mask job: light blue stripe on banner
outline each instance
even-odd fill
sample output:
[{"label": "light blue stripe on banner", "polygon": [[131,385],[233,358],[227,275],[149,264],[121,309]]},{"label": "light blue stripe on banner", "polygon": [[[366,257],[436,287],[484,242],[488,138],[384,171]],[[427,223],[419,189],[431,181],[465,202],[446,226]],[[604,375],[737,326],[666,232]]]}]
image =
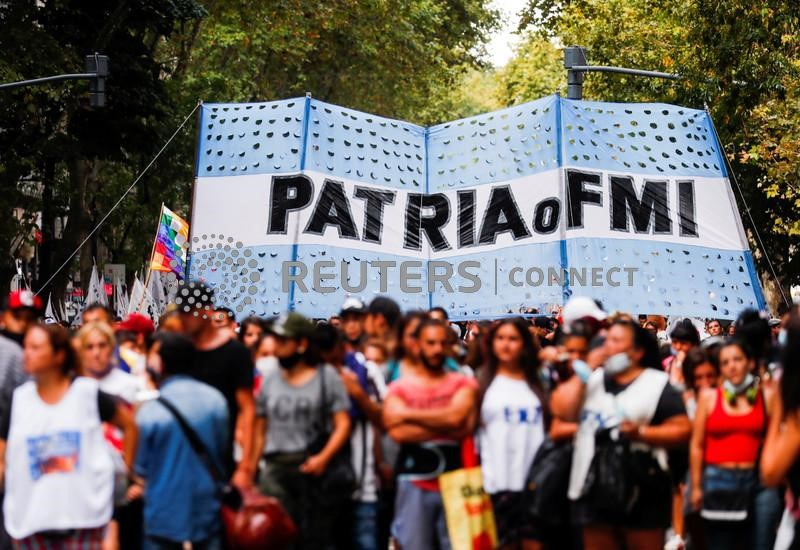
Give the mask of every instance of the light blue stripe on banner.
[{"label": "light blue stripe on banner", "polygon": [[292,99],[265,103],[203,104],[201,110],[196,177],[278,173],[300,171],[303,119],[305,98]]},{"label": "light blue stripe on banner", "polygon": [[[558,138],[563,139],[565,154],[561,165],[669,176],[720,176],[726,173],[720,163],[720,153],[706,112],[665,104],[626,104],[565,100],[550,96],[525,104],[431,127],[429,150],[430,190],[436,192],[464,186],[505,181],[558,167]],[[306,167],[332,176],[397,188],[424,189],[424,127],[336,106],[312,99],[309,113]],[[202,105],[197,177],[300,171],[305,97],[265,103]],[[560,136],[557,113],[562,117]]]},{"label": "light blue stripe on banner", "polygon": [[247,247],[237,247],[235,243],[229,243],[226,238],[220,239],[215,234],[213,239],[202,240],[193,247],[193,268],[192,279],[204,281],[215,290],[215,305],[232,308],[239,320],[249,315],[257,315],[261,317],[271,317],[289,310],[289,291],[282,287],[282,275],[281,271],[283,262],[292,260],[292,245]]},{"label": "light blue stripe on banner", "polygon": [[[297,260],[304,263],[309,271],[305,281],[307,293],[298,288],[295,295],[295,305],[296,311],[315,318],[324,318],[339,312],[344,301],[350,294],[355,295],[367,303],[377,295],[388,295],[395,299],[403,311],[426,310],[430,304],[427,289],[426,262],[417,257],[401,256],[379,252],[369,252],[362,250],[334,247],[310,245],[299,245]],[[315,292],[312,287],[315,265],[319,262],[332,262],[333,268],[320,263],[319,267],[321,274],[333,274],[334,278],[323,282],[323,286],[334,288],[333,292],[325,293]],[[421,278],[407,281],[409,292],[402,292],[400,271],[402,262],[420,262],[421,267],[407,266],[408,273],[413,276],[418,273]],[[395,262],[395,267],[386,267],[385,291],[382,290],[380,269],[371,265],[375,262]],[[366,269],[367,283],[365,290],[357,290],[361,282],[361,268]],[[346,289],[342,282],[342,269],[347,279],[351,290]],[[410,290],[418,287],[420,292]]]},{"label": "light blue stripe on banner", "polygon": [[[477,251],[441,260],[450,264],[454,273],[450,281],[451,291],[438,282],[432,295],[432,305],[444,307],[453,319],[466,319],[520,312],[522,308],[536,307],[540,312],[546,312],[547,305],[562,304],[562,279],[550,279],[551,270],[557,277],[560,267],[560,241],[553,241],[548,243],[524,244],[493,251]],[[473,275],[477,275],[480,282],[478,292],[457,292],[460,286],[471,289],[477,285],[472,279],[459,275],[459,265]],[[480,266],[476,268],[462,262],[477,262]],[[444,273],[445,267],[437,268],[437,273]]]},{"label": "light blue stripe on banner", "polygon": [[[308,270],[304,278],[305,290],[299,287],[295,292],[295,310],[315,318],[326,318],[337,312],[350,292],[367,301],[380,293],[394,297],[405,311],[428,308],[429,304],[443,306],[457,319],[517,313],[524,307],[535,307],[545,313],[548,306],[563,303],[560,267],[560,240],[548,243],[524,245],[488,252],[475,252],[441,260],[452,265],[451,293],[440,283],[435,284],[433,293],[429,297],[427,270],[435,267],[424,262],[408,266],[408,272],[420,278],[407,280],[408,292],[401,287],[401,262],[420,262],[419,258],[328,246],[298,245],[296,258]],[[753,284],[752,259],[747,251],[732,251],[641,240],[575,238],[566,240],[570,263],[572,293],[599,299],[608,310],[732,319],[746,307],[763,307],[763,297],[757,284]],[[275,315],[289,308],[288,292],[282,289],[282,263],[292,260],[292,246],[237,247],[218,240],[199,243],[193,259],[197,272],[217,290],[217,303],[232,308],[240,319],[249,314],[264,316]],[[478,262],[480,266],[463,266],[481,281],[477,292],[457,292],[460,286],[470,290],[476,286],[473,280],[459,275],[459,264],[469,261]],[[314,269],[334,277],[321,283],[334,290],[328,294],[313,290]],[[381,271],[373,265],[377,261],[395,262],[386,271],[385,293],[381,288]],[[362,262],[367,274],[366,287],[360,291]],[[342,283],[343,265],[351,290],[347,291]],[[630,285],[624,268],[636,268]],[[597,281],[592,280],[592,269],[598,269]],[[435,272],[442,274],[445,268],[440,265]]]},{"label": "light blue stripe on banner", "polygon": [[455,188],[506,181],[553,169],[558,166],[557,151],[556,96],[548,96],[535,101],[497,111],[430,127],[429,154],[430,192],[440,192]]},{"label": "light blue stripe on banner", "polygon": [[566,150],[564,165],[621,172],[631,172],[652,175],[722,177],[725,171],[718,160],[719,148],[709,126],[707,112],[666,104],[648,103],[636,104],[581,101],[563,99],[562,104],[563,138]]},{"label": "light blue stripe on banner", "polygon": [[[730,319],[734,318],[745,308],[759,308],[761,304],[758,296],[760,289],[753,282],[748,266],[748,251],[734,251],[642,240],[574,238],[567,241],[571,269],[587,269],[587,281],[580,286],[573,275],[571,289],[574,295],[587,295],[600,300],[608,311],[616,310],[634,313],[652,313]],[[622,279],[626,283],[616,287],[607,285],[591,286],[591,268],[602,268],[604,275],[611,268],[635,268],[632,285],[628,284],[625,272],[612,276],[618,280]]]}]

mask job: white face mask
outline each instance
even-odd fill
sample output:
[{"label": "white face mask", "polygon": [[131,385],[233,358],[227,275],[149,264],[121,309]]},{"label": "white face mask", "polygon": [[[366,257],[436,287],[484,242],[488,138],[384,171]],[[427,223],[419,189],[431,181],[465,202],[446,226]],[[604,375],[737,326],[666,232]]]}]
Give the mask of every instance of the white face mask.
[{"label": "white face mask", "polygon": [[788,334],[785,328],[783,328],[779,331],[778,335],[777,339],[779,344],[782,347],[786,345],[787,341]]},{"label": "white face mask", "polygon": [[630,368],[631,364],[630,358],[627,353],[619,353],[612,356],[607,359],[604,365],[604,371],[613,376],[623,373]]}]

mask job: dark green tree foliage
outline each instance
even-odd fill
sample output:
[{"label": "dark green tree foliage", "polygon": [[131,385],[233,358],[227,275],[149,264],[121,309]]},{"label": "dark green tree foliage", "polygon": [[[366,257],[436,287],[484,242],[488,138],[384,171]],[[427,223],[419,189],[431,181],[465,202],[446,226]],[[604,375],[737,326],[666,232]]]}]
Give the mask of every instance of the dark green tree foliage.
[{"label": "dark green tree foliage", "polygon": [[[775,263],[784,287],[800,283],[800,262],[796,258],[800,244],[800,190],[797,184],[800,168],[800,3],[790,0],[725,0],[714,2],[699,0],[530,0],[522,25],[548,37],[556,37],[561,43],[587,46],[590,63],[642,68],[680,73],[685,79],[677,82],[604,74],[588,74],[584,91],[586,99],[617,101],[662,101],[709,109],[750,208],[756,226],[762,234],[767,251]],[[754,251],[757,244],[742,201],[737,198]],[[768,270],[763,255],[755,253],[761,272]]]},{"label": "dark green tree foliage", "polygon": [[[34,288],[46,280],[112,205],[172,130],[176,107],[161,76],[162,68],[154,54],[162,40],[173,32],[181,23],[198,19],[205,13],[200,5],[189,0],[120,2],[71,0],[46,2],[11,2],[0,4],[0,78],[7,81],[71,72],[84,72],[84,55],[98,51],[111,57],[107,107],[95,110],[88,107],[87,82],[61,83],[3,93],[0,105],[0,171],[0,218],[2,222],[0,289],[7,285],[11,260],[19,251],[10,248],[14,234],[29,242],[33,223],[41,227],[43,243],[39,250],[39,276]],[[160,164],[158,172],[149,176],[108,223],[81,251],[80,264],[85,277],[101,240],[111,252],[112,260],[131,260],[127,253],[146,241],[144,225],[153,225],[160,200],[184,199],[186,186],[191,180],[191,161],[173,153],[167,161]],[[56,240],[53,231],[56,216],[66,221],[61,239]],[[67,282],[60,276],[53,288],[57,297]],[[21,207],[28,215],[19,222],[10,214]],[[43,216],[40,221],[30,218],[39,210]],[[140,253],[134,266],[142,265]]]},{"label": "dark green tree foliage", "polygon": [[309,92],[316,98],[386,116],[401,118],[421,123],[438,122],[449,116],[450,92],[465,69],[476,65],[488,32],[497,24],[497,14],[486,7],[486,0],[339,0],[322,2],[302,0],[282,0],[266,2],[218,1],[208,8],[211,15],[169,45],[170,54],[187,85],[209,101],[256,101],[299,96]]},{"label": "dark green tree foliage", "polygon": [[[0,256],[0,288],[6,288],[13,260],[22,254],[13,237],[30,246],[36,228],[41,226],[43,242],[39,248],[37,289],[91,230],[146,165],[199,98],[208,101],[272,100],[311,93],[317,98],[376,113],[426,123],[448,119],[456,103],[451,90],[467,70],[478,65],[486,35],[498,21],[487,0],[337,0],[322,2],[300,0],[244,1],[234,0],[115,0],[50,0],[42,3],[30,1],[0,3],[0,80],[9,81],[83,70],[84,55],[97,51],[111,57],[107,108],[95,110],[88,108],[87,82],[63,83],[2,93],[0,107]],[[109,261],[127,263],[129,273],[141,268],[150,251],[160,202],[188,214],[193,176],[195,125],[192,121],[79,255],[84,278],[101,247],[109,257],[97,257],[98,265]],[[53,230],[55,218],[68,220],[62,238],[56,240]],[[63,291],[67,279],[60,276],[52,290],[56,297]],[[11,216],[14,211],[28,213],[23,220]]]}]

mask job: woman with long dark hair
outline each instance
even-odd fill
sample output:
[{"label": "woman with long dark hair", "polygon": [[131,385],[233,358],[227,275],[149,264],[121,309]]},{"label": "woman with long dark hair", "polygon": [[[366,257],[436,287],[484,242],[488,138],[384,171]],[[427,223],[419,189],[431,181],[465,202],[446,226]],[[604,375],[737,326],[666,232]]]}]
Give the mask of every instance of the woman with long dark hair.
[{"label": "woman with long dark hair", "polygon": [[513,318],[500,321],[489,330],[488,337],[488,361],[480,379],[480,426],[478,432],[484,487],[491,497],[496,518],[500,547],[506,549],[541,548],[540,537],[524,520],[524,492],[526,475],[546,433],[547,400],[539,372],[538,352],[527,324],[522,318]]},{"label": "woman with long dark hair", "polygon": [[250,350],[253,355],[255,355],[259,344],[264,334],[264,322],[261,318],[254,316],[249,316],[242,321],[239,327],[238,338],[241,343]]},{"label": "woman with long dark hair", "polygon": [[691,503],[694,510],[699,510],[705,521],[705,530],[710,549],[726,549],[744,545],[748,548],[772,549],[780,504],[775,491],[760,486],[757,464],[769,417],[775,414],[773,394],[769,386],[764,386],[753,374],[757,367],[756,358],[746,343],[735,339],[722,345],[719,352],[719,361],[722,383],[715,389],[707,390],[699,396],[690,449],[691,477]]}]

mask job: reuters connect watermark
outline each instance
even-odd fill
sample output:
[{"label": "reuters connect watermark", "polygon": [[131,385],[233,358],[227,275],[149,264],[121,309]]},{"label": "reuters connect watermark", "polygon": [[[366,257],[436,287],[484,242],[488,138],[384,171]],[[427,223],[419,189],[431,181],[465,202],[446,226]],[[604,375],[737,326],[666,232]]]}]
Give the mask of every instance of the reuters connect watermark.
[{"label": "reuters connect watermark", "polygon": [[500,286],[524,287],[563,286],[568,283],[572,287],[633,287],[639,268],[614,266],[609,267],[514,266],[500,268],[495,259],[492,271],[482,269],[482,262],[470,260],[455,263],[441,260],[421,261],[417,260],[399,261],[349,261],[321,260],[310,264],[300,261],[284,261],[281,268],[282,290],[287,293],[293,283],[300,292],[333,293],[343,288],[348,293],[364,292],[369,281],[377,276],[380,292],[387,292],[392,280],[392,286],[410,294],[443,291],[447,293],[476,293],[487,287],[493,287],[496,294]]}]

